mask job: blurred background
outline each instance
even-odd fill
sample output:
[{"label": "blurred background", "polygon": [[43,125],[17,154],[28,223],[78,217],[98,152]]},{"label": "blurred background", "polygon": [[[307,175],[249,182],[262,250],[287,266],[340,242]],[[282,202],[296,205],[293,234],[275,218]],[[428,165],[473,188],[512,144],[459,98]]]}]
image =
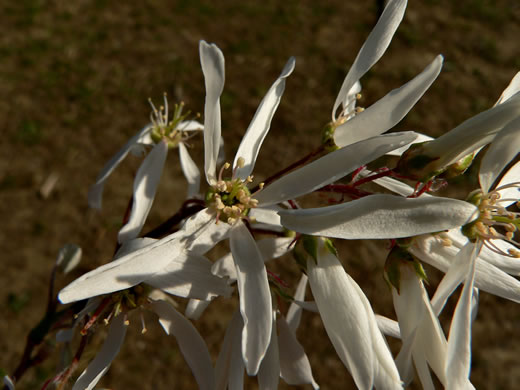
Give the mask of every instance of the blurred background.
[{"label": "blurred background", "polygon": [[[111,258],[124,211],[132,191],[133,177],[142,159],[129,156],[107,182],[102,213],[87,209],[87,190],[110,157],[150,119],[149,96],[158,104],[166,91],[171,103],[182,100],[192,112],[203,112],[204,85],[198,57],[198,40],[215,42],[226,56],[226,84],[222,100],[222,126],[228,156],[232,156],[260,101],[290,55],[296,56],[296,69],[287,82],[286,92],[259,157],[255,174],[263,178],[316,148],[322,127],[330,120],[332,106],[345,74],[378,17],[377,1],[222,1],[218,2],[147,0],[137,2],[20,0],[1,2],[0,53],[0,198],[2,271],[0,275],[0,369],[11,374],[21,356],[26,336],[44,313],[50,272],[59,249],[68,241],[80,245],[85,253],[81,265],[68,277],[59,280],[59,287]],[[405,17],[386,54],[361,81],[364,93],[359,105],[367,106],[418,74],[439,52],[445,56],[445,65],[439,78],[397,129],[420,131],[437,137],[470,116],[492,106],[520,66],[520,4],[515,0],[425,0],[410,2]],[[173,338],[164,335],[151,314],[146,316],[149,332],[141,336],[138,316],[132,322],[124,348],[99,386],[117,389],[189,389],[197,388]],[[473,384],[482,389],[515,389],[519,383],[520,307],[482,292],[479,314],[473,328]],[[387,242],[341,243],[339,252],[346,268],[364,290],[377,312],[395,318],[390,294],[381,276]],[[354,388],[349,374],[337,357],[317,315],[305,312],[298,335],[311,361],[316,381],[325,389]],[[149,230],[179,209],[186,189],[175,153],[171,153],[145,230]],[[197,324],[215,358],[235,302],[214,303]],[[38,389],[54,372],[55,357],[24,375],[17,389]],[[298,272],[292,258],[278,260],[271,268],[293,283]],[[192,156],[203,166],[202,137],[193,140]],[[441,275],[428,268],[433,288]],[[94,355],[85,353],[83,365]],[[256,381],[249,381],[246,388],[255,388]],[[400,345],[391,343],[394,353]],[[54,182],[49,192],[45,185]]]}]

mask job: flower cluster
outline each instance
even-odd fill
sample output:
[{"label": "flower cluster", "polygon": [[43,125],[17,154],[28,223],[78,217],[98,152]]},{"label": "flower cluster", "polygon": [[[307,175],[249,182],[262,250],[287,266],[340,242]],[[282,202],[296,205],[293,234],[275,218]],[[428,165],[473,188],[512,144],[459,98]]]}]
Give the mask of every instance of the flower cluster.
[{"label": "flower cluster", "polygon": [[[356,106],[361,90],[360,80],[384,54],[405,13],[406,0],[390,0],[349,70],[332,109],[332,121],[324,126],[318,149],[287,168],[273,173],[263,182],[255,184],[252,171],[296,61],[291,57],[263,98],[237,150],[233,164],[220,162],[223,149],[220,103],[225,77],[225,57],[217,46],[201,40],[199,50],[206,91],[203,124],[189,119],[182,103],[175,105],[170,119],[167,97],[158,109],[152,104],[151,121],[104,167],[88,196],[91,206],[100,208],[103,187],[109,175],[128,153],[150,149],[136,175],[129,215],[118,235],[118,251],[111,261],[77,278],[59,292],[60,304],[73,304],[74,316],[64,342],[80,337],[82,350],[99,322],[110,326],[104,343],[72,389],[92,389],[108,369],[124,340],[130,317],[143,310],[155,311],[162,328],[176,339],[200,389],[244,388],[244,373],[257,378],[260,390],[277,388],[280,378],[290,385],[308,384],[318,389],[309,360],[296,335],[304,310],[318,314],[337,354],[359,389],[403,389],[416,379],[426,390],[435,388],[433,374],[446,389],[470,389],[471,329],[477,313],[479,289],[520,303],[519,227],[520,149],[520,76],[516,76],[494,107],[471,118],[436,139],[411,131],[391,132],[435,81],[442,67],[443,57],[439,55],[418,75],[365,109]],[[362,289],[346,270],[331,239],[385,239],[390,243],[383,273],[395,308],[395,320],[377,315]],[[139,236],[153,202],[169,149],[179,148],[181,166],[189,185],[185,204],[171,219],[170,229],[144,238]],[[201,335],[192,324],[217,297],[233,300],[235,285],[238,299],[215,365]],[[480,188],[462,199],[437,196],[434,191],[454,176],[461,176],[474,161],[480,161]],[[300,275],[298,287],[292,290],[283,277],[269,270],[269,261],[293,253],[293,269]],[[208,189],[201,191],[201,172],[184,144],[200,130],[204,138],[204,171]],[[447,300],[460,284],[464,284],[447,333],[438,318]],[[446,273],[430,299],[425,286],[428,277],[422,264],[430,264]],[[299,198],[317,192],[331,194],[331,202],[303,209]],[[62,385],[73,375],[77,362],[73,361],[51,381]],[[216,260],[208,252],[228,239],[230,252]],[[401,347],[396,357],[389,348],[384,336],[401,339]],[[394,166],[380,166],[371,171],[385,155],[393,156]],[[180,313],[173,297],[188,300],[184,314]],[[307,285],[313,300],[305,301]],[[6,376],[6,386],[15,386]]]}]

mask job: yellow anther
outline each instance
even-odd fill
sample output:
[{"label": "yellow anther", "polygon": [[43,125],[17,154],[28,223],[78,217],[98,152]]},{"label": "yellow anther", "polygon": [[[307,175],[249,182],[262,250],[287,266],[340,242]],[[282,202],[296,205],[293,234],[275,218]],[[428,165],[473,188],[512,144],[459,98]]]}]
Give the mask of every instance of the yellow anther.
[{"label": "yellow anther", "polygon": [[513,257],[518,258],[520,258],[520,251],[519,251],[515,249],[509,249],[507,253]]},{"label": "yellow anther", "polygon": [[356,113],[360,113],[364,111],[365,109],[362,107],[356,107],[355,111]]},{"label": "yellow anther", "polygon": [[239,168],[243,168],[245,164],[245,159],[243,157],[239,157],[237,161],[237,165]]},{"label": "yellow anther", "polygon": [[514,236],[514,233],[512,232],[506,232],[506,234],[505,235],[508,240],[512,240]]},{"label": "yellow anther", "polygon": [[355,97],[357,101],[358,100],[361,99],[362,95],[361,93],[357,93]]}]

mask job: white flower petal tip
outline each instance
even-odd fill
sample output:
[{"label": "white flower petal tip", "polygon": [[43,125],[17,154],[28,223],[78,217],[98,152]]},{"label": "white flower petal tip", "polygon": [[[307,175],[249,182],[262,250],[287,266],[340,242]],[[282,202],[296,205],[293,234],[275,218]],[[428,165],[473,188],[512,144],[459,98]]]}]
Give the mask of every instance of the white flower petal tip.
[{"label": "white flower petal tip", "polygon": [[[376,25],[367,38],[344,80],[333,107],[333,120],[336,120],[336,112],[341,104],[344,110],[348,105],[349,97],[354,87],[360,78],[380,59],[388,47],[404,15],[407,3],[407,0],[393,0],[388,2],[381,16]],[[360,91],[355,88],[354,93]]]},{"label": "white flower petal tip", "polygon": [[98,176],[94,185],[89,189],[88,196],[88,203],[91,208],[98,209],[102,209],[102,195],[105,183],[110,175],[128,154],[135,148],[139,146],[138,143],[146,134],[150,132],[151,128],[148,124],[129,140],[118,152],[118,153],[107,162]]},{"label": "white flower petal tip", "polygon": [[426,233],[441,231],[466,224],[478,217],[478,211],[475,206],[463,201],[444,198],[425,197],[421,198],[405,198],[397,196],[382,194],[376,194],[342,204],[321,208],[279,211],[282,225],[289,229],[302,233],[314,235],[348,239],[383,239],[409,237]]},{"label": "white flower petal tip", "polygon": [[225,62],[224,57],[220,49],[214,44],[209,44],[205,41],[201,41],[199,47],[200,59],[205,82],[206,92],[204,115],[204,138],[205,160],[205,172],[208,183],[213,184],[216,180],[216,164],[219,154],[221,134],[221,121],[220,104],[219,100],[223,90],[225,79]]},{"label": "white flower petal tip", "polygon": [[211,390],[215,389],[215,377],[212,362],[206,344],[193,324],[183,316],[169,303],[165,301],[159,300],[151,303],[151,307],[158,314],[160,324],[168,335],[173,335],[176,339],[180,349],[186,361],[190,367],[200,389],[207,390]]},{"label": "white flower petal tip", "polygon": [[[272,119],[280,103],[285,87],[285,79],[293,72],[295,65],[295,58],[291,57],[286,64],[280,75],[271,87],[261,102],[241,142],[236,154],[233,166],[235,170],[234,176],[244,180],[252,173],[260,148],[269,130]],[[239,158],[244,163],[238,167]]]},{"label": "white flower petal tip", "polygon": [[374,104],[336,128],[334,135],[334,141],[338,147],[343,147],[352,144],[361,140],[381,134],[385,132],[393,127],[402,120],[436,79],[440,72],[443,62],[443,58],[440,54],[417,76],[399,88],[393,90]]},{"label": "white flower petal tip", "polygon": [[192,198],[198,195],[200,190],[200,186],[201,176],[200,172],[196,164],[193,160],[189,154],[188,150],[183,143],[179,143],[179,155],[181,166],[182,171],[188,183],[187,198]]},{"label": "white flower petal tip", "polygon": [[15,390],[15,385],[11,378],[8,375],[4,375],[3,380],[4,386],[9,390]]},{"label": "white flower petal tip", "polygon": [[[149,245],[131,252],[80,277],[60,291],[59,298],[62,303],[68,303],[129,288],[148,279],[177,259],[172,254],[190,251],[195,255],[200,255],[205,253],[221,240],[225,239],[229,230],[229,224],[214,224],[214,214],[204,209],[188,219],[181,229],[177,232],[160,240],[153,242]],[[149,243],[146,239],[143,243]]]}]

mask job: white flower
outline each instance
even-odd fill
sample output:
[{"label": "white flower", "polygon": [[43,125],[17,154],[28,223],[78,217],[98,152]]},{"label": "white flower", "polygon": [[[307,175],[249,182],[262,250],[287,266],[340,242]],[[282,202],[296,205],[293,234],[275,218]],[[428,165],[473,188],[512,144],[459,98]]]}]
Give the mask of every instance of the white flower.
[{"label": "white flower", "polygon": [[[334,144],[341,147],[381,134],[392,128],[401,121],[435,80],[441,69],[444,58],[440,55],[421,73],[413,79],[399,88],[392,91],[367,109],[355,108],[356,100],[360,98],[361,87],[359,80],[383,55],[390,43],[403,17],[407,4],[407,0],[390,0],[387,4],[378,22],[361,48],[344,81],[333,107],[331,128]],[[341,112],[337,113],[341,106]]]},{"label": "white flower", "polygon": [[339,357],[351,373],[359,389],[369,390],[374,386],[378,389],[402,389],[402,384],[394,360],[378,327],[376,319],[369,302],[359,286],[345,271],[338,259],[323,244],[322,239],[319,239],[316,260],[309,257],[307,264],[307,272],[310,286],[327,333]]},{"label": "white flower", "polygon": [[153,147],[141,164],[134,180],[132,207],[127,223],[121,229],[117,238],[120,243],[136,238],[139,234],[144,224],[153,202],[167,156],[168,149],[178,147],[182,169],[188,182],[188,197],[193,197],[199,191],[200,174],[198,168],[191,158],[183,141],[190,137],[189,133],[195,131],[202,130],[202,124],[193,120],[184,120],[188,114],[182,114],[183,104],[176,105],[171,120],[168,116],[168,102],[165,94],[164,99],[164,105],[158,109],[150,102],[152,106],[151,123],[146,126],[126,143],[123,147],[104,167],[89,192],[88,198],[90,207],[101,209],[102,195],[105,183],[109,176],[130,151],[140,155],[149,145]]},{"label": "white flower", "polygon": [[264,264],[255,242],[242,220],[251,208],[269,206],[306,194],[338,179],[387,152],[412,142],[417,136],[407,133],[398,133],[369,139],[331,153],[281,178],[255,194],[249,194],[247,187],[258,153],[284,89],[285,80],[293,70],[295,59],[290,59],[279,77],[264,97],[241,143],[235,158],[232,179],[226,179],[221,175],[229,165],[225,165],[217,176],[216,165],[220,140],[220,119],[219,98],[224,84],[224,57],[216,46],[201,42],[200,49],[202,66],[205,77],[207,93],[205,108],[204,138],[205,144],[205,173],[211,187],[207,196],[209,207],[192,216],[179,231],[154,243],[84,275],[61,291],[60,300],[65,303],[128,288],[145,281],[150,284],[153,278],[167,274],[167,268],[179,252],[201,255],[229,235],[230,243],[237,272],[242,315],[244,319],[243,355],[248,373],[255,375],[268,346],[271,334],[271,298]]},{"label": "white flower", "polygon": [[507,127],[518,126],[512,124],[520,115],[520,71],[514,78],[493,107],[468,119],[450,131],[433,141],[422,144],[410,149],[399,163],[397,168],[403,173],[424,180],[440,173],[449,166],[476,152],[481,148],[494,140],[498,133]]},{"label": "white flower", "polygon": [[[215,388],[215,379],[210,355],[205,343],[195,327],[170,304],[164,300],[154,300],[146,306],[159,316],[159,322],[167,334],[175,337],[182,353],[193,373],[200,389],[211,390]],[[119,351],[124,341],[128,326],[127,313],[121,313],[110,321],[110,326],[105,340],[99,352],[79,377],[74,385],[72,390],[92,390],[108,369]]]}]

